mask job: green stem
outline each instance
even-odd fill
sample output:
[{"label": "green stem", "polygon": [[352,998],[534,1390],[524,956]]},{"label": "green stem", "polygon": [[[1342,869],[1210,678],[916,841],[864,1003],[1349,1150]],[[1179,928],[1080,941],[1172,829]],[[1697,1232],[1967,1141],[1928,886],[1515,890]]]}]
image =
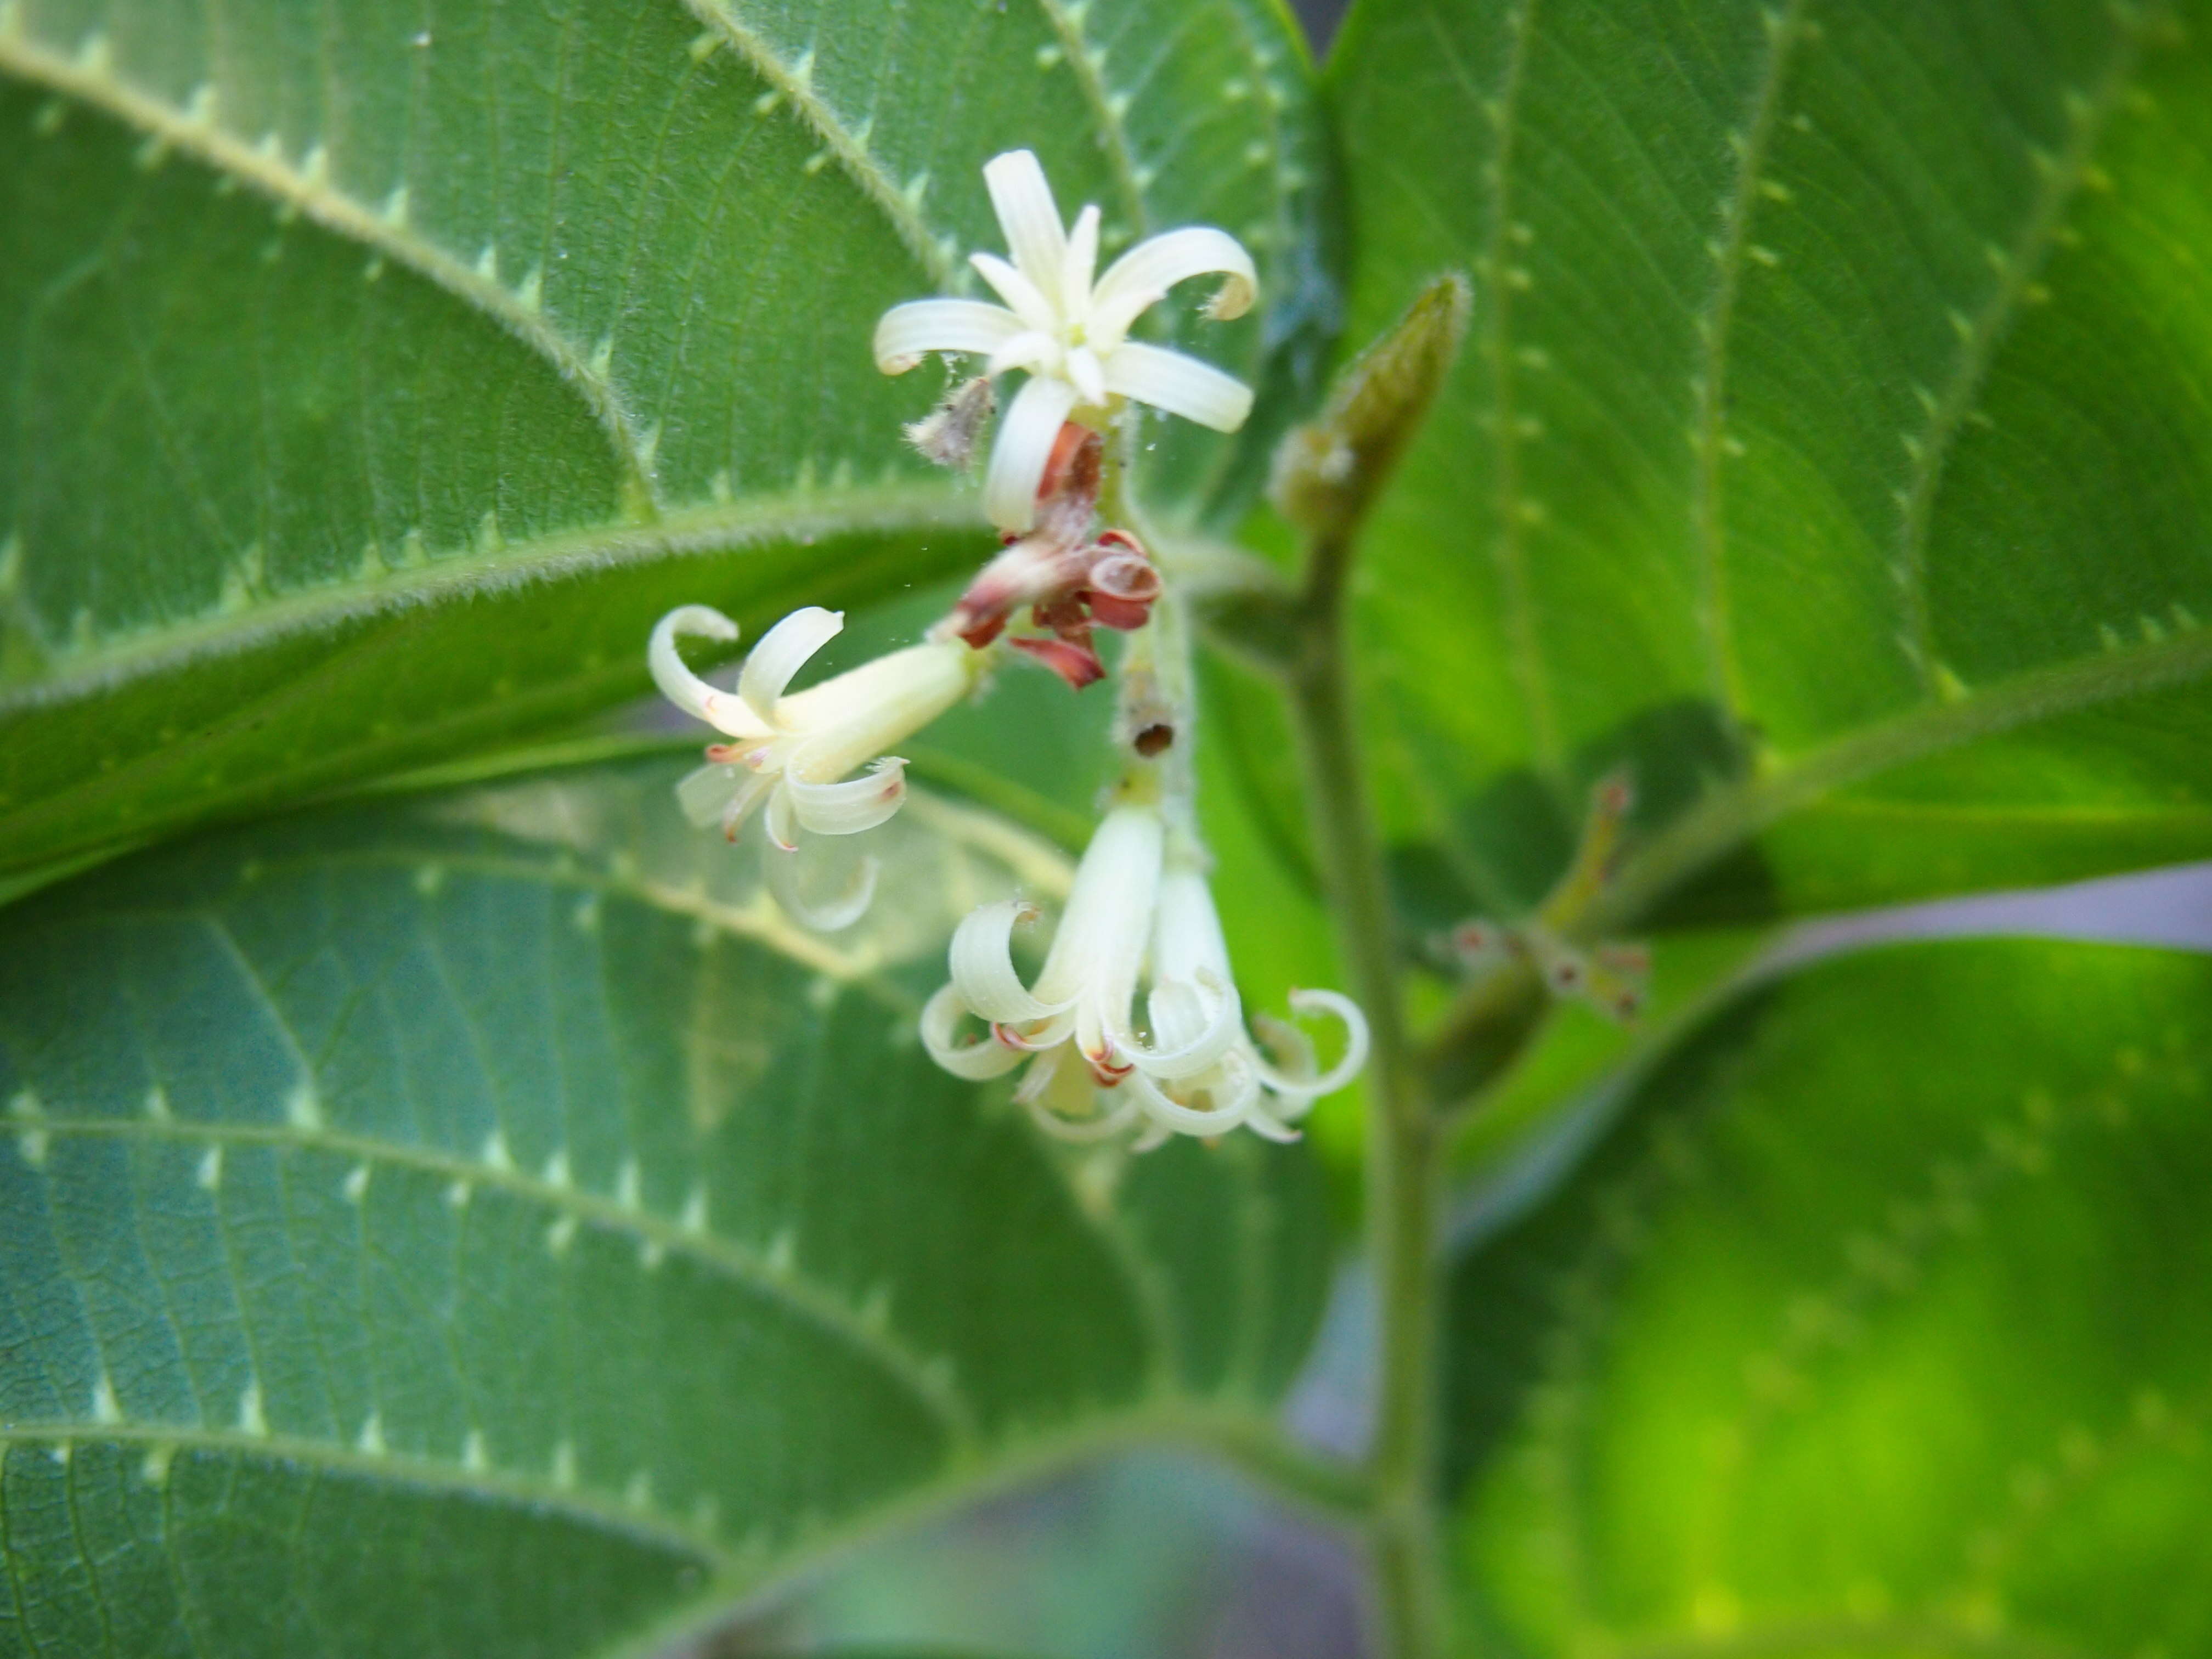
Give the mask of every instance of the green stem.
[{"label": "green stem", "polygon": [[1297,1443],[1270,1419],[1224,1416],[1206,1425],[1206,1444],[1222,1459],[1276,1496],[1336,1528],[1364,1528],[1370,1514],[1372,1499],[1365,1471],[1355,1465],[1316,1455]]},{"label": "green stem", "polygon": [[1384,1652],[1395,1659],[1432,1659],[1443,1650],[1445,1626],[1434,1471],[1437,1468],[1439,1269],[1435,1242],[1439,1204],[1437,1130],[1422,1070],[1409,1039],[1400,992],[1395,925],[1364,778],[1346,659],[1343,608],[1349,541],[1331,539],[1316,545],[1309,566],[1300,652],[1288,672],[1294,720],[1307,780],[1316,854],[1352,988],[1366,1012],[1371,1032],[1366,1209],[1367,1243],[1381,1317],[1377,1421],[1369,1464],[1371,1506],[1368,1528]]}]

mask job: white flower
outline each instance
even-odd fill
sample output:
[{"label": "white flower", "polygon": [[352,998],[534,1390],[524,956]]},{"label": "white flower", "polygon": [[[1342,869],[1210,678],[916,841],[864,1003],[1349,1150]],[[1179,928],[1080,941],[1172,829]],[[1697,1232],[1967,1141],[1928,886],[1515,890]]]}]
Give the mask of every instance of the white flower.
[{"label": "white flower", "polygon": [[[734,642],[740,632],[732,620],[708,606],[682,605],[660,619],[652,633],[647,659],[657,686],[672,702],[736,740],[708,747],[708,763],[678,784],[678,803],[695,824],[718,824],[732,841],[749,816],[760,807],[769,839],[785,853],[796,851],[801,828],[822,835],[850,835],[874,827],[893,816],[904,799],[903,759],[884,752],[942,714],[974,686],[985,656],[956,640],[933,641],[890,653],[793,696],[783,691],[801,666],[844,626],[842,614],[810,606],[788,614],[765,634],[744,663],[734,696],[708,684],[684,665],[676,645],[679,635]],[[769,875],[785,907],[821,927],[845,926],[865,909],[874,878],[872,866],[857,894],[829,915],[815,912],[795,895],[795,877],[781,860],[770,860]],[[868,772],[855,779],[846,775],[872,761]]]},{"label": "white flower", "polygon": [[[1333,1013],[1345,1027],[1345,1051],[1334,1066],[1321,1073],[1311,1042],[1293,1025],[1261,1016],[1253,1022],[1280,1063],[1266,1059],[1240,1024],[1212,1065],[1168,1078],[1139,1070],[1130,1078],[1148,1127],[1135,1150],[1148,1150],[1176,1133],[1212,1137],[1242,1124],[1271,1140],[1297,1139],[1296,1123],[1318,1098],[1346,1085],[1364,1064],[1369,1042],[1367,1023],[1355,1002],[1334,991],[1300,989],[1290,993],[1291,1009],[1300,1014]],[[1214,988],[1231,985],[1231,967],[1225,942],[1205,874],[1190,860],[1174,860],[1162,876],[1152,950],[1152,987],[1147,1005],[1154,1039],[1168,1048],[1182,1045],[1212,1018],[1207,1000]]]},{"label": "white flower", "polygon": [[[1166,829],[1156,806],[1123,805],[1108,813],[1084,855],[1059,928],[1035,985],[1024,987],[1011,960],[1013,929],[1036,918],[1036,908],[1016,901],[981,906],[957,930],[950,952],[951,981],[926,1006],[921,1023],[924,1046],[940,1066],[971,1080],[996,1077],[1029,1061],[1016,1096],[1045,1131],[1064,1139],[1097,1140],[1144,1122],[1143,1150],[1179,1132],[1212,1137],[1243,1124],[1273,1139],[1296,1139],[1283,1120],[1302,1115],[1316,1097],[1343,1085],[1364,1060],[1365,1022],[1349,1000],[1326,992],[1294,993],[1295,1008],[1336,1012],[1347,1024],[1347,1054],[1327,1076],[1319,1076],[1304,1037],[1280,1027],[1291,1064],[1287,1074],[1261,1059],[1246,1032],[1219,927],[1203,877],[1176,862],[1163,869]],[[1148,958],[1152,969],[1150,1040],[1134,1030],[1130,1015]],[[969,1015],[990,1025],[988,1039],[963,1043],[957,1027]]]},{"label": "white flower", "polygon": [[1093,283],[1101,216],[1087,204],[1067,232],[1041,166],[1031,151],[1016,150],[996,156],[984,167],[985,178],[1012,261],[978,252],[970,262],[1006,304],[943,299],[900,304],[884,315],[876,329],[873,354],[883,373],[904,374],[932,352],[982,354],[990,376],[1020,368],[1030,377],[1003,414],[986,478],[985,512],[1000,528],[1018,533],[1030,529],[1040,483],[1060,427],[1077,410],[1108,412],[1120,398],[1131,398],[1226,433],[1241,428],[1252,405],[1253,392],[1232,376],[1182,354],[1127,338],[1134,319],[1187,278],[1212,272],[1226,277],[1208,313],[1223,320],[1243,314],[1256,295],[1256,273],[1249,255],[1236,240],[1219,229],[1193,226],[1152,237],[1124,253]]}]

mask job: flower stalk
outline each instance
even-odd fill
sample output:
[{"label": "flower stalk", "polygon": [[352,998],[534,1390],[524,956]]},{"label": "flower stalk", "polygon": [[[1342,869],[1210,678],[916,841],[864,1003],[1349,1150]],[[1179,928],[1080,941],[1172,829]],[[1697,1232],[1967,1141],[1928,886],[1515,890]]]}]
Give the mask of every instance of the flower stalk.
[{"label": "flower stalk", "polygon": [[1352,561],[1368,510],[1447,374],[1465,331],[1468,295],[1464,279],[1451,275],[1433,284],[1394,330],[1347,368],[1318,421],[1292,434],[1279,455],[1273,490],[1279,509],[1308,537],[1302,592],[1293,601],[1252,609],[1255,653],[1277,669],[1286,688],[1307,787],[1317,865],[1352,993],[1366,1012],[1372,1036],[1365,1169],[1366,1247],[1378,1307],[1380,1346],[1376,1420],[1366,1467],[1371,1504],[1365,1531],[1374,1574],[1380,1651],[1396,1659],[1437,1659],[1448,1639],[1437,1497],[1442,1270],[1438,1255],[1441,1126],[1424,1066],[1411,1041],[1400,984],[1403,951],[1367,790],[1347,659],[1346,614]]},{"label": "flower stalk", "polygon": [[1380,1355],[1376,1424],[1367,1464],[1373,1505],[1367,1530],[1384,1652],[1396,1659],[1433,1659],[1444,1650],[1444,1603],[1434,1480],[1439,1463],[1439,1325],[1443,1286],[1437,1250],[1440,1180],[1437,1117],[1408,1036],[1398,980],[1401,953],[1365,791],[1352,781],[1364,776],[1344,660],[1342,550],[1316,552],[1306,599],[1303,653],[1287,684],[1310,799],[1316,858],[1352,993],[1367,1014],[1371,1035],[1365,1194],[1367,1248],[1379,1312]]}]

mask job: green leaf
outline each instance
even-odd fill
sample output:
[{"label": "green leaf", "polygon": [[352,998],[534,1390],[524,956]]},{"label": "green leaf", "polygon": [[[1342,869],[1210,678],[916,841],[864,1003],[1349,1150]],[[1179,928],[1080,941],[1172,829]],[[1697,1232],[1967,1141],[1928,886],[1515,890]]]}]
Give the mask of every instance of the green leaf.
[{"label": "green leaf", "polygon": [[[890,304],[965,284],[964,252],[999,242],[977,169],[998,149],[1035,147],[1064,200],[1103,204],[1109,246],[1180,222],[1219,222],[1255,248],[1267,310],[1202,335],[1205,355],[1245,376],[1292,385],[1329,306],[1310,223],[1316,139],[1301,49],[1265,0],[862,3],[792,9],[744,0],[574,0],[514,10],[474,0],[422,15],[358,0],[302,11],[287,0],[249,0],[205,15],[160,1],[4,0],[0,11],[0,869],[15,869],[553,727],[641,689],[644,630],[678,599],[709,599],[756,625],[795,601],[850,602],[978,562],[991,551],[968,488],[925,467],[898,434],[941,390],[936,370],[887,381],[869,358],[873,322]],[[1265,429],[1238,447],[1180,422],[1160,425],[1148,491],[1171,519],[1249,489]]]},{"label": "green leaf", "polygon": [[2044,943],[1947,943],[1891,948],[1821,965],[1717,1018],[1644,1085],[1587,1167],[1540,1208],[1477,1245],[1455,1268],[1449,1406],[1463,1593],[1469,1624],[1534,1653],[2192,1653],[2212,1638],[2211,1469],[2203,1455],[2212,1314],[2212,1243],[2200,1221],[2212,1141],[2204,1112],[2212,961],[2161,951]]},{"label": "green leaf", "polygon": [[1439,268],[1467,269],[1478,289],[1468,351],[1366,541],[1368,682],[1394,836],[1466,902],[1525,907],[1556,871],[1591,778],[1626,760],[1647,794],[1644,836],[1615,908],[1639,912],[1733,856],[1695,908],[1737,916],[2068,876],[2203,854],[2212,842],[2205,738],[2212,661],[2212,15],[2199,0],[1887,0],[1836,8],[1786,0],[1362,0],[1331,65],[1344,112],[1357,264],[1348,340],[1371,337]]},{"label": "green leaf", "polygon": [[0,1652],[574,1654],[639,1650],[871,1530],[1085,1452],[1143,1437],[1268,1441],[1272,1406],[1309,1339],[1326,1267],[1326,1237],[1311,1161],[1247,1137],[1137,1158],[1044,1142],[1006,1097],[940,1073],[914,1039],[918,1001],[943,978],[945,925],[981,894],[1065,886],[1065,857],[975,810],[921,793],[871,842],[885,866],[876,910],[850,934],[799,933],[768,906],[754,858],[682,823],[665,761],[532,778],[229,836],[124,861],[22,902],[0,927]]}]

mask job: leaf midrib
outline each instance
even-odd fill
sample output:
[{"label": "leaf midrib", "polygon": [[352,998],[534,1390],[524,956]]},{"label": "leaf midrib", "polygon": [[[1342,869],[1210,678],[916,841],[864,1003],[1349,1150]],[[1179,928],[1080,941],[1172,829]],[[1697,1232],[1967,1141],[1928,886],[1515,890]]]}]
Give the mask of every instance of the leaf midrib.
[{"label": "leaf midrib", "polygon": [[453,555],[405,569],[296,589],[242,612],[155,625],[110,644],[74,652],[50,646],[58,672],[46,679],[0,690],[0,717],[109,692],[131,682],[198,660],[235,654],[287,637],[352,620],[624,566],[813,538],[979,528],[982,523],[972,498],[949,483],[915,483],[825,493],[795,489],[672,513],[650,524],[610,524],[562,532],[483,551]]},{"label": "leaf midrib", "polygon": [[1668,892],[1790,812],[1839,787],[1929,755],[2080,709],[2191,683],[2212,674],[2212,631],[2199,631],[2148,646],[2029,671],[1952,702],[1927,703],[1813,749],[1758,775],[1712,791],[1628,858],[1615,881],[1586,919],[1585,932],[1593,938],[1632,925]]}]

